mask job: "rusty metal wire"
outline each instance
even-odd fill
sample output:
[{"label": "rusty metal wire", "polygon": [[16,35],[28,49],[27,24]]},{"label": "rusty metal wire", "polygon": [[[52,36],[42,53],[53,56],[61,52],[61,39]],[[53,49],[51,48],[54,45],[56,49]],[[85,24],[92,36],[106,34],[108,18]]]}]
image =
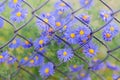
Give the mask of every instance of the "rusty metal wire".
[{"label": "rusty metal wire", "polygon": [[[111,16],[114,17],[105,24],[99,28],[94,31],[93,31],[91,27],[89,26],[92,26],[85,23],[76,16],[75,13],[76,13],[84,8],[85,6],[80,8],[76,10],[75,10],[64,0],[60,0],[68,6],[71,11],[72,16],[78,20],[80,22],[90,28],[91,32],[92,32],[90,36],[90,40],[87,40],[89,41],[79,47],[74,49],[71,44],[70,44],[66,41],[56,34],[57,31],[54,32],[54,36],[55,36],[59,39],[61,40],[66,44],[74,51],[74,55],[86,64],[88,65],[87,72],[90,73],[95,74],[97,78],[98,77],[101,80],[107,80],[102,75],[95,72],[96,71],[91,70],[91,68],[96,66],[101,63],[105,61],[110,57],[114,58],[116,61],[120,62],[120,59],[114,56],[112,53],[113,52],[119,49],[120,47],[120,46],[115,47],[117,48],[111,49],[110,49],[108,45],[95,36],[94,34],[101,30],[112,21],[114,20],[118,22],[119,24],[120,22],[116,17],[113,16],[116,14],[119,12],[120,12],[120,10],[114,11],[107,3],[106,4],[104,0],[97,0],[99,1],[111,11]],[[100,61],[102,62],[97,63],[92,66],[90,66],[88,61],[83,57],[79,56],[75,51],[81,48],[86,44],[92,39],[93,39],[93,38],[101,44],[107,49],[107,54],[103,60]],[[25,23],[18,28],[11,22],[3,16],[1,14],[0,17],[1,18],[8,23],[14,28],[14,35],[9,41],[4,44],[5,45],[0,46],[0,50],[1,52],[3,48],[7,46],[17,37],[19,37],[30,42],[30,44],[34,45],[33,44],[33,43],[29,41],[29,40],[25,38],[25,36],[19,34],[18,32],[29,24],[33,19],[34,18],[40,19],[40,20],[44,22],[50,27],[51,27],[51,25],[47,23],[39,17],[36,13],[37,11],[41,9],[48,3],[49,3],[50,0],[47,0],[38,7],[35,10],[31,5],[30,3],[25,0],[23,0],[23,3],[27,5],[31,10],[32,11],[31,13],[32,15],[30,19]],[[10,75],[10,79],[9,80],[13,80],[12,79],[18,74],[19,74],[20,70],[23,70],[24,71],[34,78],[34,80],[39,80],[37,76],[33,73],[23,67],[21,66],[23,65],[18,65],[17,68],[17,70]],[[62,63],[58,64],[57,64],[52,60],[48,57],[41,53],[37,50],[34,50],[34,53],[40,54],[42,56],[46,59],[51,62],[55,65],[54,67],[56,71],[60,73],[64,76],[67,77],[68,80],[70,80],[70,79],[67,74],[58,69],[58,67],[62,65]],[[4,76],[0,75],[1,79],[3,80],[7,80],[9,79],[6,79]],[[1,6],[7,2],[7,0],[4,0],[0,5]],[[67,23],[63,25],[65,25],[69,23],[72,20],[68,20],[70,21],[66,22]],[[46,78],[43,79],[46,80],[50,77]],[[19,64],[19,62],[17,59],[17,63]],[[50,42],[48,44],[51,42],[52,38],[51,38]],[[30,60],[31,59],[27,60],[30,61]],[[45,46],[47,46],[46,44]]]}]

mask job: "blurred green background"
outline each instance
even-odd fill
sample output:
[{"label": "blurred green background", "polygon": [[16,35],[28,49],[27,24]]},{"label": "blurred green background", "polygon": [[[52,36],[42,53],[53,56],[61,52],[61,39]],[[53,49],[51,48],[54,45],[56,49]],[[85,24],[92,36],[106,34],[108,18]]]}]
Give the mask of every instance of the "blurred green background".
[{"label": "blurred green background", "polygon": [[[103,5],[99,0],[94,0],[94,6],[89,10],[81,10],[76,13],[76,15],[78,15],[82,13],[88,13],[91,17],[91,24],[90,24],[93,30],[95,30],[105,24],[100,18],[99,15],[99,11],[102,10],[108,10],[108,8]],[[34,18],[29,24],[18,32],[19,34],[24,35],[27,39],[31,38],[34,40],[39,37],[41,31],[40,31],[36,25],[36,19],[38,18]],[[3,28],[0,28],[0,47],[13,37],[14,33],[14,28],[8,23],[6,21]],[[4,50],[8,50],[10,54],[15,56],[20,60],[24,57],[29,55],[33,52],[33,48],[28,49],[24,49],[21,47],[20,47],[17,49],[10,49],[7,47],[6,47],[2,49]],[[16,62],[14,65],[10,65],[3,63],[4,64],[0,64],[0,75],[4,76],[8,80],[10,79],[11,73],[15,72],[17,69],[18,64]],[[56,51],[62,47],[60,46],[59,46],[54,42],[48,46],[48,49],[46,55],[47,56],[51,59],[57,64],[60,62],[57,57],[56,55]],[[64,63],[60,66],[57,68],[63,72],[67,73],[69,71],[68,67],[73,64],[79,64],[77,65],[83,64],[85,63],[78,58],[76,56],[69,61],[70,62]],[[45,6],[36,12],[38,15],[43,12],[50,12],[54,10],[54,3],[58,1],[59,0],[50,0]],[[22,70],[19,70],[21,71],[10,80],[35,80],[34,79],[34,78],[27,73]],[[104,59],[107,54],[106,51],[107,51],[103,45],[102,45],[97,41],[93,39],[95,42],[99,47],[99,52],[95,58]],[[103,0],[115,11],[120,9],[120,2],[117,0]],[[96,72],[106,77],[104,78],[107,80],[112,80],[112,74],[117,72],[114,72],[108,69],[103,69],[105,70],[98,71]],[[105,42],[110,48],[111,49],[112,49],[120,45],[119,43],[120,41],[120,34],[115,37],[112,42]],[[23,3],[23,7],[28,9],[28,15],[24,22],[19,23],[14,23],[14,25],[18,28],[32,17],[31,10],[27,5]],[[40,6],[46,0],[26,0],[34,9]],[[7,2],[6,4],[5,11],[0,15],[4,16],[8,21],[10,18],[10,17],[12,9],[9,8]],[[35,67],[31,68],[27,67],[23,67],[28,70],[35,75],[38,76],[39,80],[42,80],[41,77],[38,72],[40,67]],[[47,80],[59,80],[63,78],[63,80],[65,79],[65,76],[61,75],[60,73],[56,71],[54,75],[55,76],[49,77],[49,79]],[[66,0],[65,1],[69,2],[74,6],[72,6],[74,9],[75,10],[81,7],[78,0]],[[104,42],[101,35],[102,30],[95,34],[95,36]],[[118,65],[120,65],[120,63],[111,57],[108,58],[109,61]],[[120,56],[119,51],[120,51],[119,49],[112,53],[115,57],[119,58]],[[100,80],[100,79],[91,72],[91,76],[92,80]],[[80,51],[81,49],[76,51],[78,55],[83,56],[84,58],[84,56]],[[115,16],[119,21],[120,17],[120,16],[118,12]],[[116,22],[119,26],[120,28],[120,24]],[[87,58],[85,59],[89,60],[91,59]],[[0,78],[0,80],[2,80],[2,78]],[[44,61],[48,62],[47,60]],[[87,67],[86,64],[85,67]]]}]

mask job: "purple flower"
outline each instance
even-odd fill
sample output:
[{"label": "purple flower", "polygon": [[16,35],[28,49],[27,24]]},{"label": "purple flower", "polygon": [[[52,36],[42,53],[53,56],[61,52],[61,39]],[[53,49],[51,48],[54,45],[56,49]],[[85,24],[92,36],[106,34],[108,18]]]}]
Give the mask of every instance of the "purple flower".
[{"label": "purple flower", "polygon": [[20,60],[19,65],[29,66],[28,65],[28,63],[29,57],[28,56],[24,57],[24,58]]},{"label": "purple flower", "polygon": [[72,72],[76,72],[80,71],[83,67],[83,65],[78,65],[74,64],[76,65],[72,65],[71,64],[70,69]]},{"label": "purple flower", "polygon": [[89,74],[85,71],[84,70],[80,72],[78,76],[78,80],[91,80],[90,74]]},{"label": "purple flower", "polygon": [[7,60],[7,64],[14,64],[17,59],[13,56],[9,56]]},{"label": "purple flower", "polygon": [[21,42],[19,38],[14,39],[9,45],[9,48],[14,48],[12,49],[18,48],[21,44]]},{"label": "purple flower", "polygon": [[0,19],[0,27],[1,29],[4,25],[4,21],[1,17]]},{"label": "purple flower", "polygon": [[72,50],[70,49],[61,49],[57,51],[57,55],[60,61],[61,60],[62,62],[62,59],[65,63],[66,62],[72,58],[73,56],[74,55]]},{"label": "purple flower", "polygon": [[[53,27],[53,25],[55,25],[55,17],[49,13],[43,13],[39,16],[42,19],[41,21],[39,18],[37,19],[36,23],[40,30],[42,30],[42,31],[48,31],[50,27],[48,24],[50,24],[52,26],[51,28]],[[45,21],[43,22],[43,21]],[[47,23],[49,23],[47,24]],[[43,20],[43,21],[42,20]],[[46,23],[45,23],[46,22]]]},{"label": "purple flower", "polygon": [[[69,10],[69,7],[64,3],[62,1],[58,1],[57,3],[56,1],[55,8],[59,10],[65,10],[63,11]],[[68,4],[70,5],[69,2]]]},{"label": "purple flower", "polygon": [[11,14],[11,15],[10,19],[14,22],[16,22],[21,23],[19,22],[24,21],[27,16],[28,13],[26,9],[18,8],[19,9],[14,9],[14,10]]},{"label": "purple flower", "polygon": [[113,80],[120,80],[120,75],[116,74],[113,74],[112,78],[113,76]]},{"label": "purple flower", "polygon": [[118,66],[114,64],[107,61],[106,63],[107,67],[108,68],[115,71],[120,71],[120,66]]},{"label": "purple flower", "polygon": [[25,48],[30,48],[32,45],[33,44],[29,42],[32,42],[32,39],[29,39],[29,41],[25,40],[26,41],[22,42],[22,47]]},{"label": "purple flower", "polygon": [[89,36],[85,36],[87,37],[79,38],[78,38],[77,42],[81,45],[82,45],[88,42],[89,38]]},{"label": "purple flower", "polygon": [[6,51],[1,54],[0,55],[0,63],[2,63],[6,61],[9,56],[8,52]]},{"label": "purple flower", "polygon": [[95,65],[94,64],[101,63],[95,66],[91,68],[93,69],[91,70],[97,71],[95,70],[100,70],[104,68],[105,68],[105,64],[103,63],[104,62],[100,63],[102,61],[98,59],[94,59],[91,61],[91,65]]},{"label": "purple flower", "polygon": [[41,47],[37,50],[41,53],[45,53],[46,52],[45,47]]},{"label": "purple flower", "polygon": [[103,40],[108,41],[112,41],[112,40],[114,36],[110,30],[108,30],[104,29],[102,33],[102,36]]},{"label": "purple flower", "polygon": [[79,16],[80,20],[81,20],[85,23],[89,24],[90,22],[90,16],[87,14],[82,14]]},{"label": "purple flower", "polygon": [[116,36],[119,32],[120,31],[118,25],[113,22],[109,24],[104,28],[104,30],[108,30],[113,34],[111,35]]},{"label": "purple flower", "polygon": [[110,12],[105,10],[101,10],[100,13],[100,17],[101,17],[103,21],[108,22],[112,17]]},{"label": "purple flower", "polygon": [[86,37],[90,37],[89,36],[91,32],[89,28],[85,26],[81,26],[83,27],[78,27],[80,28],[76,29],[76,31],[78,38],[82,38],[81,39]]},{"label": "purple flower", "polygon": [[26,62],[26,66],[30,67],[34,67],[35,65],[35,58],[32,56],[30,56],[28,61]]},{"label": "purple flower", "polygon": [[39,71],[41,76],[43,77],[47,77],[53,75],[54,73],[54,67],[53,63],[49,62],[45,64],[44,64]]},{"label": "purple flower", "polygon": [[98,51],[98,46],[93,43],[94,42],[90,42],[83,47],[83,52],[86,56],[87,57],[94,57]]},{"label": "purple flower", "polygon": [[5,9],[5,5],[0,3],[0,12],[1,14],[4,10]]},{"label": "purple flower", "polygon": [[70,43],[71,44],[76,44],[77,42],[77,35],[76,31],[71,29],[72,28],[68,28],[65,32],[64,34],[66,41]]},{"label": "purple flower", "polygon": [[93,7],[93,1],[95,0],[79,0],[80,2],[81,7],[84,7],[84,9],[90,9],[91,7],[92,5]]},{"label": "purple flower", "polygon": [[22,0],[9,0],[9,4],[8,2],[10,8],[17,8],[21,7],[21,4]]},{"label": "purple flower", "polygon": [[41,37],[35,40],[34,45],[34,46],[36,50],[42,48],[40,47],[44,47],[44,45],[48,43],[49,39],[45,36],[41,36]]},{"label": "purple flower", "polygon": [[39,54],[35,54],[34,61],[35,59],[35,66],[39,66],[43,64],[44,60],[44,57]]}]

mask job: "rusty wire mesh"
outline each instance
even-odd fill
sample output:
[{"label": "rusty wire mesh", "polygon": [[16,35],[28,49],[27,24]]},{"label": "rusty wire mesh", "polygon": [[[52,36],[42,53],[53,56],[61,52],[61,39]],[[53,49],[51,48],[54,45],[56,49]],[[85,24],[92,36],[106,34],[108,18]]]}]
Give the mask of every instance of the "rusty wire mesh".
[{"label": "rusty wire mesh", "polygon": [[[94,74],[101,80],[107,80],[102,75],[95,72],[96,71],[91,70],[92,67],[96,66],[101,63],[107,60],[109,56],[110,57],[112,57],[113,58],[119,62],[120,62],[120,59],[114,56],[112,53],[113,52],[119,49],[120,47],[120,46],[115,47],[117,48],[111,49],[110,49],[108,45],[95,36],[94,34],[101,30],[112,21],[114,20],[118,22],[119,23],[120,23],[119,18],[118,20],[115,16],[115,14],[117,14],[120,10],[114,11],[113,10],[104,0],[99,0],[100,2],[110,10],[112,14],[111,13],[112,19],[110,20],[105,24],[99,28],[93,31],[91,27],[89,26],[92,26],[85,23],[76,16],[75,13],[76,13],[84,8],[85,6],[80,8],[76,10],[75,10],[64,0],[60,0],[64,3],[70,8],[72,16],[78,20],[80,22],[90,28],[91,32],[92,31],[90,35],[90,39],[86,44],[92,39],[93,38],[99,42],[101,44],[107,49],[107,53],[106,51],[107,54],[105,58],[100,62],[93,65],[94,66],[89,66],[89,65],[88,61],[83,58],[85,57],[82,57],[77,54],[76,53],[75,51],[80,48],[82,48],[85,44],[84,44],[79,47],[74,49],[71,44],[70,44],[63,39],[55,33],[57,32],[55,30],[54,35],[55,36],[59,39],[61,40],[66,44],[74,51],[74,55],[84,62],[88,65],[87,72],[89,73],[93,72],[91,73]],[[0,46],[0,50],[2,53],[2,49],[10,44],[17,36],[24,39],[28,41],[33,45],[33,43],[31,42],[22,35],[21,36],[18,32],[29,24],[33,19],[34,18],[40,19],[40,20],[44,22],[50,27],[51,27],[51,25],[47,23],[39,17],[36,13],[37,11],[41,9],[48,3],[49,3],[50,0],[47,0],[38,7],[39,8],[34,9],[27,1],[23,0],[23,4],[24,3],[30,8],[32,12],[31,11],[32,16],[28,21],[18,28],[16,28],[16,26],[11,22],[3,16],[1,14],[0,17],[1,18],[12,26],[13,26],[14,30],[14,35],[9,41],[4,44],[5,45]],[[33,73],[23,67],[21,66],[23,65],[19,65],[16,67],[18,67],[16,71],[12,73],[9,80],[10,80],[15,77],[18,73],[19,75],[19,71],[22,70],[29,74],[30,76],[34,77],[34,80],[38,80],[37,76]],[[48,57],[36,50],[33,51],[39,54],[49,61],[53,63],[55,65],[54,67],[56,71],[60,73],[64,76],[65,76],[67,80],[69,80],[70,79],[68,75],[61,71],[62,70],[57,69],[57,67],[61,66],[62,63],[58,64],[57,64]],[[6,3],[7,1],[8,0],[4,0],[0,5],[0,6]],[[4,76],[0,75],[0,76],[2,79],[3,80],[7,80]],[[66,22],[67,23],[63,25],[65,25],[69,23],[72,20],[68,20],[70,21]],[[46,78],[43,79],[46,80],[50,77]],[[50,42],[52,40],[51,38]],[[31,59],[27,60],[30,61],[30,60]],[[16,62],[19,63],[19,61]],[[118,79],[120,77],[119,75]],[[45,46],[47,46],[46,44]]]}]

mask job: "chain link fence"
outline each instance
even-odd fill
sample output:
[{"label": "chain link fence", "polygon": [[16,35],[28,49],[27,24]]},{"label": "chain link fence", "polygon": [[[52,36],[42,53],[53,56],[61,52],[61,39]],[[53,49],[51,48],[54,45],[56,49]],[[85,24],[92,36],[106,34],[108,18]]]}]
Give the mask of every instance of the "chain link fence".
[{"label": "chain link fence", "polygon": [[[120,48],[120,46],[115,47],[117,48],[111,49],[110,49],[108,45],[101,40],[96,36],[94,34],[100,31],[107,25],[114,20],[118,22],[119,23],[120,23],[119,19],[116,17],[115,16],[120,10],[114,11],[111,6],[104,2],[106,1],[102,0],[97,0],[99,1],[111,11],[111,15],[112,17],[109,21],[99,28],[93,31],[93,28],[92,30],[91,25],[87,24],[78,18],[75,14],[83,9],[86,6],[82,7],[78,8],[80,9],[75,10],[70,6],[66,0],[60,0],[68,6],[71,11],[72,16],[75,18],[84,25],[85,25],[90,28],[91,32],[92,31],[90,35],[90,40],[84,44],[79,47],[78,47],[74,49],[71,44],[70,44],[59,36],[59,35],[56,34],[57,31],[56,31],[53,33],[55,37],[56,37],[70,47],[74,52],[74,56],[76,56],[81,61],[82,61],[88,66],[87,71],[88,73],[95,74],[98,79],[102,80],[106,80],[103,75],[96,73],[94,70],[90,69],[96,66],[101,63],[105,62],[109,57],[111,57],[117,61],[120,62],[120,59],[114,56],[112,53]],[[103,59],[99,62],[95,64],[92,66],[90,66],[88,61],[83,57],[77,54],[76,51],[77,50],[81,48],[88,43],[91,39],[95,39],[96,40],[101,44],[107,49],[107,54],[104,59]],[[47,23],[36,14],[37,11],[41,9],[48,3],[49,3],[50,0],[45,0],[40,6],[35,9],[30,4],[25,0],[23,0],[23,3],[27,5],[31,10],[32,11],[31,14],[32,15],[30,19],[25,23],[18,28],[11,22],[3,16],[1,14],[0,17],[1,18],[6,22],[9,23],[12,27],[13,25],[14,31],[14,35],[8,42],[7,41],[4,45],[0,46],[1,53],[4,48],[5,47],[9,45],[16,37],[19,37],[30,42],[31,46],[32,45],[34,44],[28,40],[25,36],[18,33],[21,30],[27,25],[35,18],[36,18],[42,21],[48,25],[50,27],[52,26],[48,23]],[[18,67],[17,65],[17,70],[11,74],[10,73],[10,77],[11,78],[7,79],[2,75],[0,75],[1,79],[4,80],[10,80],[14,79],[14,77],[20,73],[20,70],[22,70],[26,72],[28,74],[34,78],[34,80],[39,80],[37,76],[33,73],[31,72],[21,65],[19,65],[19,61],[17,59]],[[63,72],[57,68],[59,67],[64,63],[57,64],[51,59],[45,55],[41,53],[38,50],[34,50],[34,53],[37,53],[42,56],[46,59],[54,64],[54,68],[56,71],[64,76],[66,80],[70,80],[70,79],[69,75],[64,72]],[[7,3],[7,0],[4,0],[0,5],[1,6]],[[48,45],[49,45],[52,40],[52,37],[50,41],[48,44],[44,45],[44,47]],[[64,24],[64,26],[70,22],[72,21],[70,20]],[[47,79],[49,80],[49,76],[48,78],[43,78],[43,80],[47,80]],[[28,61],[29,62],[31,59],[28,60]],[[27,63],[26,61],[25,65]],[[118,79],[120,77],[119,75]]]}]

